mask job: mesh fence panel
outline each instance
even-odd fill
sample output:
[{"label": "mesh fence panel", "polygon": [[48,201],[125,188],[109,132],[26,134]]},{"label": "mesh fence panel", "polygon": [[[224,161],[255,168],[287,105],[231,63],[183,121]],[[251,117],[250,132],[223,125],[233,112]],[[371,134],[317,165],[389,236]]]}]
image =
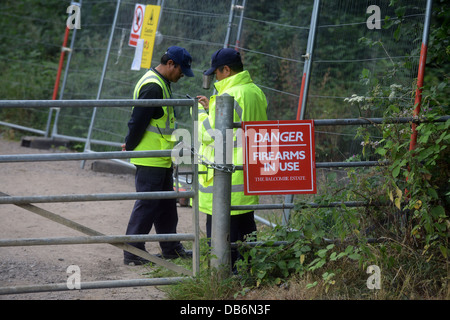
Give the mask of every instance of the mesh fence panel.
[{"label": "mesh fence panel", "polygon": [[[83,22],[82,29],[77,31],[75,48],[67,82],[67,88],[64,93],[64,99],[88,98],[95,99],[98,94],[101,99],[131,99],[136,82],[146,70],[132,71],[131,66],[134,56],[135,48],[128,45],[135,4],[135,2],[120,1],[115,29],[111,28],[117,2],[84,1],[82,5]],[[230,1],[202,1],[202,11],[198,11],[197,1],[179,1],[167,0],[163,2],[158,32],[160,34],[155,44],[152,60],[152,66],[157,66],[160,58],[169,46],[174,45],[185,47],[193,57],[193,68],[196,75],[193,79],[183,78],[178,84],[172,84],[173,98],[185,98],[186,93],[192,96],[199,94],[213,94],[200,91],[202,81],[201,72],[207,68],[212,53],[224,45],[230,8]],[[127,122],[130,116],[131,108],[99,108],[96,112],[92,135],[92,140],[102,140],[115,142],[119,146],[123,141],[127,131]],[[58,132],[73,131],[73,119],[70,114],[78,110],[62,110],[58,126]],[[98,86],[107,51],[108,41],[112,31],[113,37],[102,88]],[[80,117],[79,126],[86,136],[90,121],[92,113],[87,110],[80,112],[87,116]],[[178,107],[177,116],[180,126],[187,125],[189,110]],[[92,144],[92,149],[99,150],[111,149]],[[141,1],[140,4],[158,4],[157,1]],[[99,11],[105,16],[99,20]]]},{"label": "mesh fence panel", "polygon": [[[378,0],[368,1],[341,0],[337,1],[321,1],[308,100],[305,118],[345,118],[363,116],[379,116],[383,110],[371,110],[372,114],[360,114],[360,109],[343,100],[354,95],[366,95],[370,88],[361,79],[363,74],[372,79],[378,79],[384,88],[399,85],[413,89],[417,72],[426,0],[398,1]],[[269,106],[269,119],[295,119],[297,110],[306,49],[314,0],[303,1],[287,0],[280,1],[246,0],[242,23],[242,31],[238,42],[238,30],[241,20],[241,10],[234,10],[228,45],[241,51],[245,67],[255,82],[267,95]],[[135,83],[146,70],[131,71],[135,48],[128,45],[134,9],[135,1],[83,0],[81,10],[81,29],[77,30],[62,99],[116,99],[131,98]],[[193,0],[167,0],[158,2],[163,5],[159,28],[161,36],[154,48],[152,66],[156,66],[161,56],[170,45],[184,46],[192,54],[195,77],[182,79],[172,87],[175,98],[185,98],[186,93],[192,96],[213,94],[212,90],[203,91],[201,73],[209,66],[211,54],[224,46],[232,4],[243,5],[245,1]],[[131,108],[99,108],[96,113],[91,139],[106,141],[114,147],[92,144],[92,150],[118,150],[126,134]],[[317,161],[340,160],[360,151],[359,141],[354,141],[355,127],[321,128],[316,137]],[[57,134],[86,138],[92,117],[92,109],[60,109]],[[367,24],[369,5],[378,5],[381,15],[381,29],[368,29]],[[189,118],[187,107],[177,111],[180,126],[186,126]],[[9,5],[5,5],[1,18],[20,21],[18,12],[8,12]],[[23,41],[20,46],[7,48],[11,51],[2,61],[13,64],[14,50],[23,51]],[[113,35],[102,87],[100,83],[111,32]],[[61,32],[64,26],[64,10],[71,2],[61,1]],[[30,45],[46,45],[57,50],[61,40],[57,37],[55,44],[38,44],[28,41]],[[48,17],[30,17],[40,23],[52,23]],[[14,37],[5,29],[1,33],[6,40]],[[24,37],[32,39],[32,28],[24,31]],[[54,64],[45,68],[46,73],[56,72]],[[118,3],[117,25],[112,26]],[[156,5],[158,0],[138,2]],[[24,71],[28,67],[23,64],[16,67]],[[412,103],[408,97],[402,97],[404,103]],[[18,99],[31,98],[20,95]]]},{"label": "mesh fence panel", "polygon": [[[378,81],[379,90],[384,92],[379,98],[391,99],[393,103],[414,105],[413,97],[389,97],[392,85],[414,90],[418,67],[424,20],[426,0],[396,1],[394,6],[389,6],[390,1],[321,1],[319,18],[311,76],[311,81],[305,118],[316,119],[327,118],[382,117],[383,109],[360,110],[357,105],[348,103],[344,99],[353,95],[366,96],[371,88],[367,83],[369,79]],[[318,158],[325,160],[343,160],[354,154],[361,153],[361,140],[355,140],[356,127],[336,127],[321,128],[316,134]],[[368,29],[367,22],[371,16],[365,12],[370,5],[377,5],[380,10],[380,29]],[[363,79],[364,74],[367,78]]]}]

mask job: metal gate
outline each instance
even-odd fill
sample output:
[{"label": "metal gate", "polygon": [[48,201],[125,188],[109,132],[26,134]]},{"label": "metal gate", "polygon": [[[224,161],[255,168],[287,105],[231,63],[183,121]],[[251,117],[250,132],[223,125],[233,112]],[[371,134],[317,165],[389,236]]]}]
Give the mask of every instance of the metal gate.
[{"label": "metal gate", "polygon": [[[58,223],[88,235],[84,237],[17,239],[0,239],[0,247],[17,246],[107,243],[124,250],[185,276],[194,276],[199,272],[199,218],[197,192],[197,165],[191,154],[192,188],[188,191],[180,191],[177,184],[175,191],[155,192],[95,194],[22,196],[11,196],[0,191],[0,204],[12,204]],[[130,200],[145,199],[162,199],[193,198],[193,232],[188,234],[140,235],[127,236],[123,235],[105,235],[97,231],[35,205],[37,203],[96,201]],[[44,100],[28,101],[1,101],[0,107],[32,108],[42,108],[55,107],[62,108],[93,107],[100,108],[104,107],[137,106],[153,107],[167,105],[192,107],[193,123],[195,123],[197,116],[197,99],[182,99],[160,100],[92,100],[48,101]],[[171,150],[151,151],[95,152],[16,155],[0,155],[0,163],[16,162],[88,160],[99,159],[123,159],[149,157],[170,157],[182,153],[184,149],[175,149]],[[137,249],[128,243],[146,241],[193,241],[193,271],[188,270],[171,262],[152,255],[144,250]],[[89,282],[81,283],[79,289],[85,289],[127,287],[174,284],[187,278],[185,277],[174,277],[161,279],[143,279]],[[33,292],[72,290],[66,283],[44,285],[0,288],[0,294],[28,293]],[[194,124],[193,131],[197,129]]]}]

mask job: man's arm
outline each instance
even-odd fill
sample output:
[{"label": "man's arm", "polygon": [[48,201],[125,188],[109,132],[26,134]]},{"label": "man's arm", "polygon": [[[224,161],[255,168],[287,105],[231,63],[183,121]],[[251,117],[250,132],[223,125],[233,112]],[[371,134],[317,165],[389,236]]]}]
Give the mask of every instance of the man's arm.
[{"label": "man's arm", "polygon": [[[131,118],[128,123],[128,127],[129,129],[127,137],[125,139],[125,150],[130,151],[134,150],[140,142],[152,118],[157,119],[163,116],[164,114],[162,107],[134,107],[132,113]],[[153,83],[149,83],[141,88],[140,93],[138,99],[163,99],[163,95],[162,88],[157,84]]]}]

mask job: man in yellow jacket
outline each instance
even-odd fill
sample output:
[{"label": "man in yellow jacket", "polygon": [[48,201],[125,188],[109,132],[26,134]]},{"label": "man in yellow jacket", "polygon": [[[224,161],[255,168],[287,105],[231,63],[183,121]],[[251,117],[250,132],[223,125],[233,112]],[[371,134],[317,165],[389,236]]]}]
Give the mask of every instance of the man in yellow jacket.
[{"label": "man in yellow jacket", "polygon": [[[253,82],[248,71],[244,70],[240,54],[238,51],[228,48],[217,50],[212,56],[211,68],[203,74],[208,75],[215,74],[217,81],[214,85],[218,93],[209,99],[204,96],[197,97],[204,110],[199,110],[199,126],[200,154],[211,162],[214,162],[214,140],[209,129],[215,129],[215,102],[217,96],[228,95],[234,97],[234,122],[249,121],[267,121],[267,101],[263,92]],[[207,237],[211,238],[211,217],[214,213],[212,211],[213,169],[201,165],[198,171],[207,173],[199,175],[199,210],[207,214]],[[250,210],[231,211],[230,230],[230,242],[242,241],[248,235],[256,230],[256,224],[254,220],[254,212]],[[231,205],[251,205],[259,203],[258,196],[244,196],[244,176],[242,170],[237,170],[232,175]],[[241,129],[233,129],[233,165],[243,165],[243,138]],[[232,250],[231,255],[232,266],[238,260],[239,254],[236,250]]]},{"label": "man in yellow jacket", "polygon": [[[135,107],[128,123],[129,130],[122,149],[127,151],[162,150],[173,149],[174,143],[172,133],[175,127],[175,114],[172,106],[163,106],[161,107]],[[159,65],[143,75],[136,85],[132,99],[172,99],[171,84],[176,82],[184,76],[194,77],[191,67],[192,58],[186,49],[172,45],[162,57]],[[176,199],[154,199],[150,200],[136,200],[126,231],[126,235],[148,234],[153,226],[158,234],[176,233],[178,218],[176,203]],[[173,191],[173,173],[171,157],[154,157],[150,158],[134,158],[129,161],[136,166],[136,192]],[[181,243],[177,242],[160,242],[163,258],[187,257],[193,253],[185,251]],[[138,265],[150,262],[124,250],[124,263]],[[140,249],[145,250],[145,243],[129,243]]]}]

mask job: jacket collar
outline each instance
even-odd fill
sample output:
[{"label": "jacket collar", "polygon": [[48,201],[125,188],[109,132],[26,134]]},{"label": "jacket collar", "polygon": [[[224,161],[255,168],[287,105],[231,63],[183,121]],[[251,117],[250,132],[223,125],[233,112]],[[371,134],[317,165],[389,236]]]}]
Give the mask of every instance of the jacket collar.
[{"label": "jacket collar", "polygon": [[157,74],[166,84],[169,88],[171,83],[169,80],[168,80],[160,73],[154,68],[151,68],[150,70]]},{"label": "jacket collar", "polygon": [[241,72],[217,82],[214,84],[216,89],[217,90],[219,95],[221,94],[228,89],[237,85],[242,85],[250,83],[254,83],[253,82],[248,71],[246,70],[245,70]]},{"label": "jacket collar", "polygon": [[171,97],[172,95],[171,86],[171,82],[165,78],[162,74],[158,72],[155,68],[151,68],[150,70],[160,77],[165,83],[169,91],[170,95]]}]

